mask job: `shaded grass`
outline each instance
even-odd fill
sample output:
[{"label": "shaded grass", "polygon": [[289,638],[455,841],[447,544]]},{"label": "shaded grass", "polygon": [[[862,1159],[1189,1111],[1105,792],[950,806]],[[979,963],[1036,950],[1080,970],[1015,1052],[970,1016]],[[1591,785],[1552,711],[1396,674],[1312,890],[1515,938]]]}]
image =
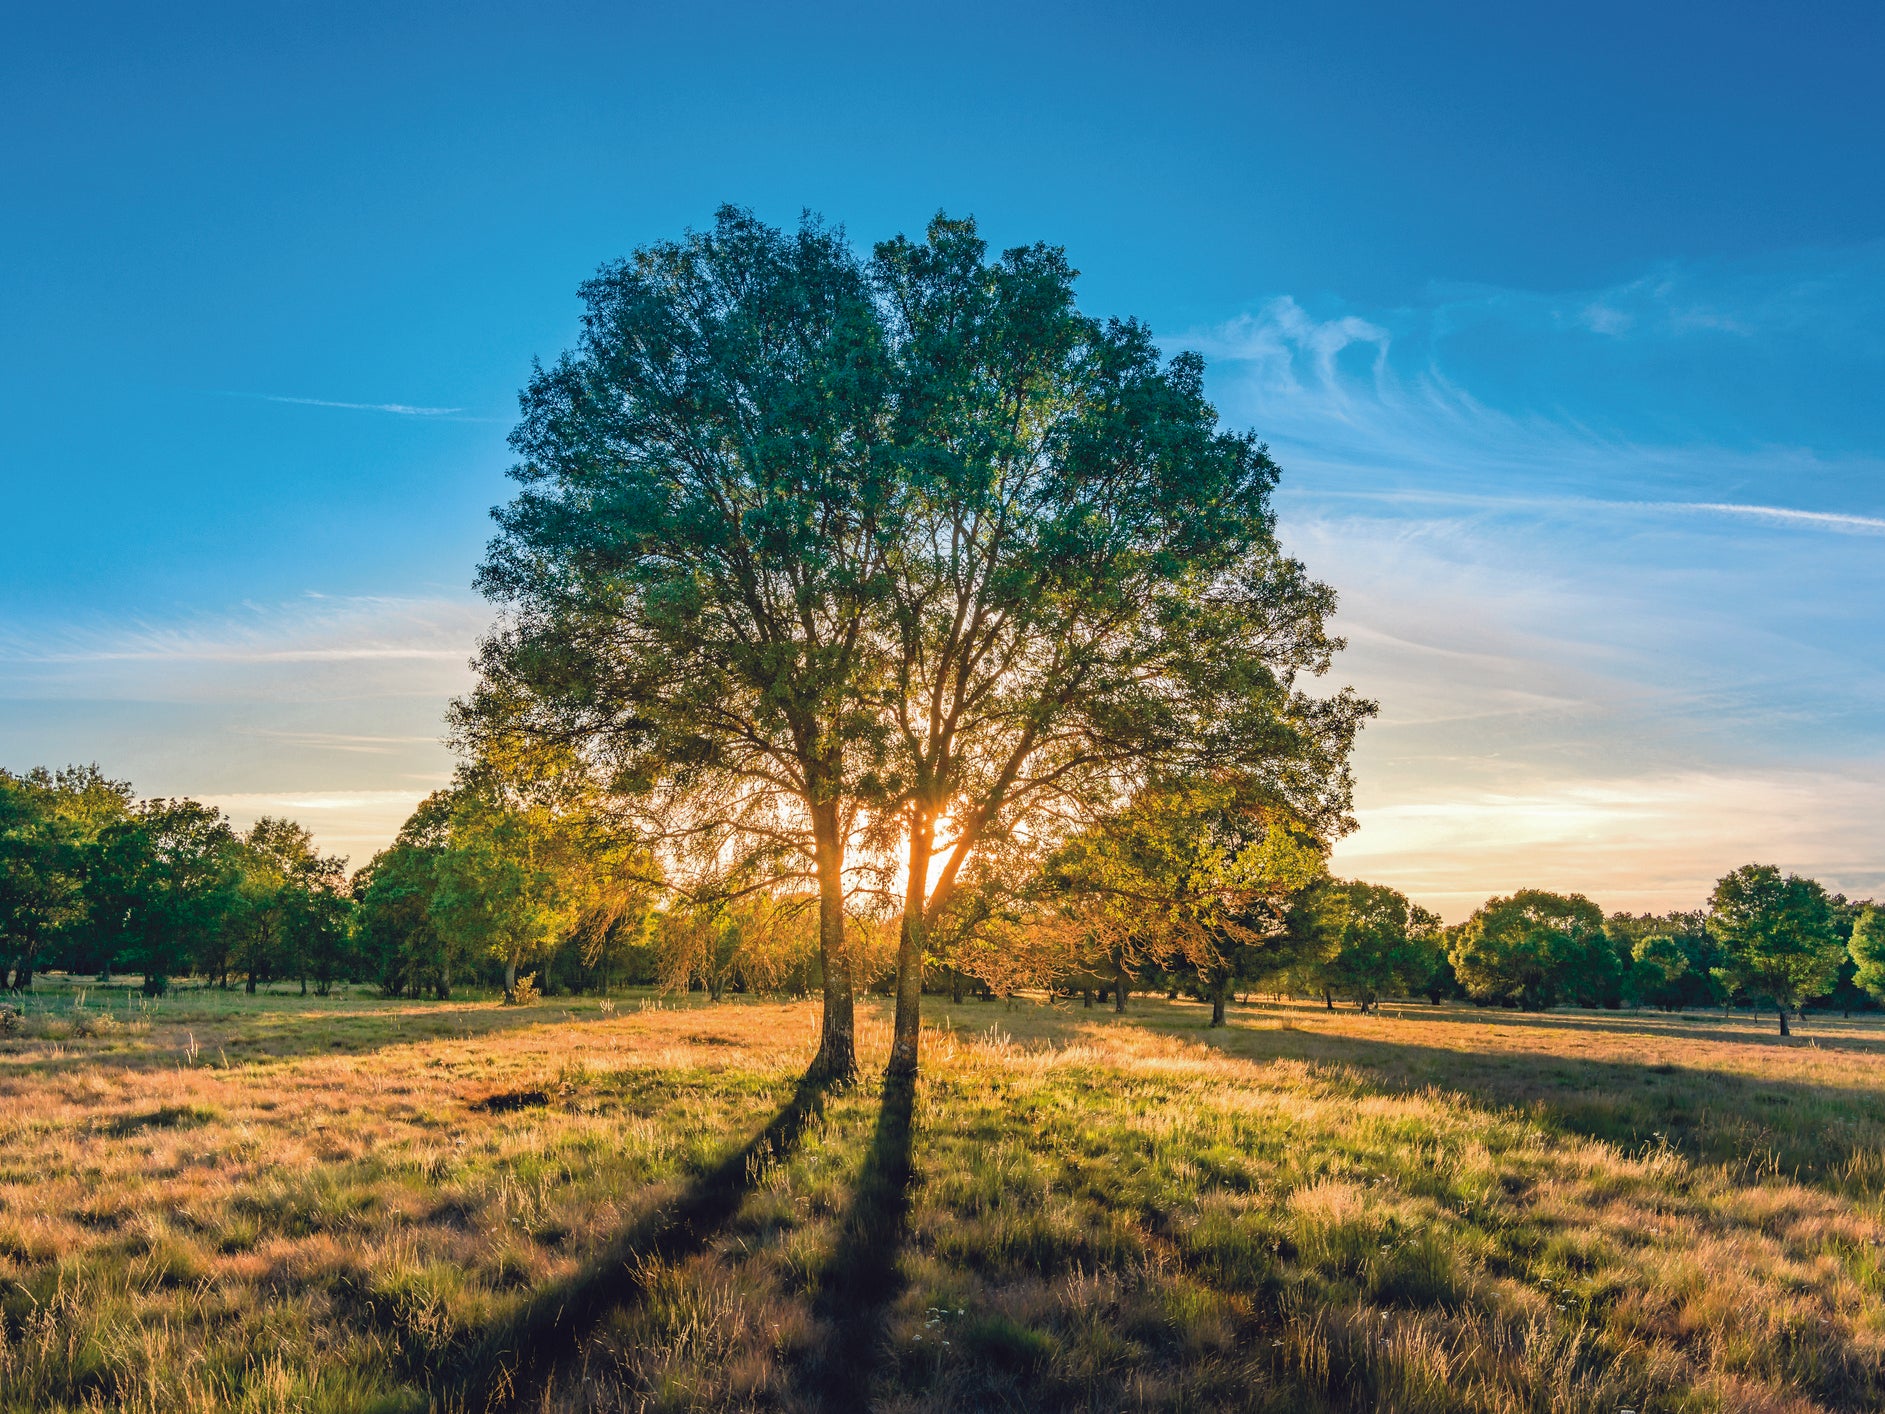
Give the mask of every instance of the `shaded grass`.
[{"label": "shaded grass", "polygon": [[[1821,1024],[1787,1048],[1734,1021],[1411,1009],[1375,1018],[1292,1006],[1236,1008],[1229,1031],[1206,1031],[1200,1007],[1150,1002],[1123,1019],[1031,1004],[942,1006],[926,1039],[921,1085],[821,1093],[794,1084],[816,1040],[816,1009],[794,1003],[600,1010],[575,1002],[532,1009],[266,997],[155,1012],[142,1033],[84,1040],[35,1034],[0,1042],[0,1409],[808,1409],[1853,1410],[1885,1407],[1884,1112],[1876,1023]],[[888,1051],[884,1017],[864,1008],[867,1065]]]}]

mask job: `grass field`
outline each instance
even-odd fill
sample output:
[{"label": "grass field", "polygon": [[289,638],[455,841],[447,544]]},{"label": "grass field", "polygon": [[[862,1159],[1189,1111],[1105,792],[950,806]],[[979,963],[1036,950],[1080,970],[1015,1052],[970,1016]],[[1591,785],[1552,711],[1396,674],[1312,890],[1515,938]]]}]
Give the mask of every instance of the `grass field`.
[{"label": "grass field", "polygon": [[1864,1410],[1885,1407],[1885,1026],[1816,1019],[1790,1044],[1748,1018],[1581,1013],[1534,1016],[1409,1005],[1376,1017],[1289,1004],[1235,1007],[1229,1031],[1208,1032],[1200,1006],[1135,999],[1133,1015],[1025,1002],[935,1005],[920,1084],[888,1092],[873,1076],[887,1045],[887,1016],[865,1008],[866,1084],[829,1095],[796,1084],[816,1037],[812,1004],[554,1000],[529,1008],[185,992],[152,1006],[99,992],[36,997],[21,1033],[0,1040],[0,1402],[5,1410],[806,1409]]}]

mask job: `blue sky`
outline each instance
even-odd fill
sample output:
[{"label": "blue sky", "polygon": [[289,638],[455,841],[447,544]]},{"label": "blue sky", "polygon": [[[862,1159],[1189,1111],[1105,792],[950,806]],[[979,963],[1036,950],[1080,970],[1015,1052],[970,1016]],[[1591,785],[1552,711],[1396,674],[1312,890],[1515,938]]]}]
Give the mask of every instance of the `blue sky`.
[{"label": "blue sky", "polygon": [[46,7],[12,16],[0,55],[0,466],[0,765],[97,759],[147,792],[199,794],[243,817],[285,809],[361,860],[449,768],[437,724],[485,614],[467,586],[498,500],[517,386],[573,336],[576,284],[600,263],[739,201],[782,223],[811,206],[867,240],[918,227],[937,208],[978,216],[993,241],[1064,243],[1094,312],[1138,315],[1173,346],[1203,349],[1225,418],[1268,436],[1285,467],[1284,534],[1341,593],[1351,648],[1338,672],[1383,701],[1360,754],[1362,829],[1340,847],[1338,867],[1398,884],[1457,917],[1490,892],[1528,884],[1584,890],[1612,908],[1694,902],[1727,867],[1766,858],[1860,893],[1885,889],[1885,184],[1884,11],[1862,6],[1293,7],[1080,6],[449,6]]}]

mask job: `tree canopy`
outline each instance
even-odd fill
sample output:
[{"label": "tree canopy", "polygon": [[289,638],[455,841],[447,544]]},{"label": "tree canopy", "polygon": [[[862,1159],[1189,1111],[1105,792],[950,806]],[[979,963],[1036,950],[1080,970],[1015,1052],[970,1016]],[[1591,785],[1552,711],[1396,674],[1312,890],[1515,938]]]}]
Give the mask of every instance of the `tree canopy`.
[{"label": "tree canopy", "polygon": [[658,848],[728,860],[778,894],[817,887],[826,1014],[818,1068],[839,1076],[855,1067],[845,909],[861,895],[903,894],[892,1068],[913,1069],[925,944],[980,855],[1022,836],[1038,854],[1170,780],[1217,770],[1260,784],[1272,807],[1325,841],[1347,828],[1352,739],[1372,706],[1345,690],[1318,698],[1302,689],[1341,645],[1324,630],[1334,596],[1278,547],[1270,499],[1278,468],[1251,434],[1220,431],[1195,354],[1164,359],[1144,326],[1080,314],[1065,253],[1041,244],[990,257],[972,222],[936,217],[920,242],[898,237],[861,259],[838,232],[809,217],[790,234],[726,207],[709,230],[645,248],[586,284],[580,345],[530,381],[514,442],[522,491],[504,510],[479,582],[505,613],[480,655],[481,685],[456,718],[473,750],[510,732],[558,743],[642,811]]}]

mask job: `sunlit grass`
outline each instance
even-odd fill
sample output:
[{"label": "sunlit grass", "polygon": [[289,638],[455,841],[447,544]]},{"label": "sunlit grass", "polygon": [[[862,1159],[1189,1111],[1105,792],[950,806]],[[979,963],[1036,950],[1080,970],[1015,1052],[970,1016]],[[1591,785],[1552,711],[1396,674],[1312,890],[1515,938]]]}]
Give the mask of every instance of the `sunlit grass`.
[{"label": "sunlit grass", "polygon": [[[817,1036],[811,1004],[552,1000],[534,1008],[185,992],[150,1005],[94,991],[78,1011],[114,1011],[121,1025],[80,1035],[70,996],[39,1000],[0,1056],[0,1407],[266,1410],[476,1407],[512,1388],[532,1407],[941,1409],[1859,1410],[1884,1404],[1885,1027],[1821,1021],[1788,1046],[1744,1018],[1574,1013],[1537,1017],[1420,1006],[1372,1018],[1294,1005],[1234,1008],[1232,1029],[1210,1033],[1197,1006],[1137,1000],[1129,1017],[1040,1003],[938,1005],[906,1131],[874,1081],[795,1111],[788,1103]],[[866,1064],[887,1050],[885,1017],[865,1008]]]}]

